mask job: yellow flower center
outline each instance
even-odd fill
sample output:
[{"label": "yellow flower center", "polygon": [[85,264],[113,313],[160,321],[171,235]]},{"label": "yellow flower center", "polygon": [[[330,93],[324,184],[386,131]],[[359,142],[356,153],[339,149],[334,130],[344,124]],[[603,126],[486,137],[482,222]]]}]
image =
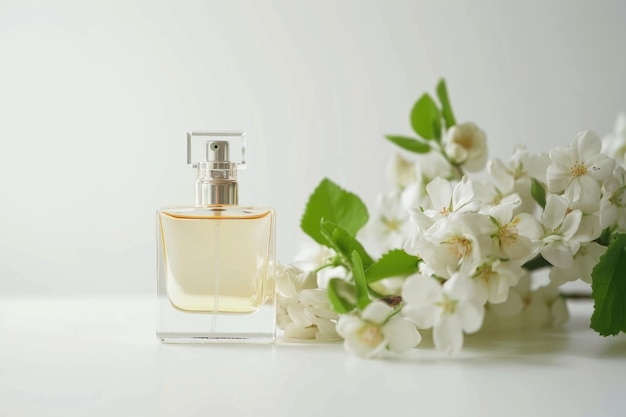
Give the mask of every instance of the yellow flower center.
[{"label": "yellow flower center", "polygon": [[445,217],[446,216],[449,214],[450,214],[450,210],[446,207],[442,207],[442,208],[439,213],[443,216]]},{"label": "yellow flower center", "polygon": [[495,270],[494,272],[491,265],[489,265],[485,264],[480,267],[477,270],[476,274],[474,274],[474,278],[478,278],[482,280],[484,284],[488,284],[490,282],[491,278],[498,274],[496,274]]},{"label": "yellow flower center", "polygon": [[447,295],[443,294],[443,297],[441,301],[435,303],[435,306],[436,305],[442,308],[442,315],[445,314],[453,314],[455,313],[458,302],[458,300],[454,300],[449,298]]},{"label": "yellow flower center", "polygon": [[611,194],[611,197],[609,198],[609,202],[614,205],[620,208],[626,207],[626,185],[621,187]]},{"label": "yellow flower center", "polygon": [[370,323],[365,325],[358,330],[358,336],[361,341],[368,346],[373,348],[379,345],[383,340],[383,335],[379,326]]},{"label": "yellow flower center", "polygon": [[460,260],[466,256],[471,253],[472,249],[470,240],[459,236],[455,236],[447,241],[446,243],[448,246],[448,251],[456,258]]},{"label": "yellow flower center", "polygon": [[508,171],[513,177],[516,180],[521,178],[525,175],[525,171],[523,165],[524,164],[519,164],[515,169],[514,171]]},{"label": "yellow flower center", "polygon": [[387,218],[381,215],[381,219],[382,223],[386,226],[388,232],[399,232],[402,222],[401,220],[394,218]]},{"label": "yellow flower center", "polygon": [[572,166],[571,171],[571,175],[574,177],[578,177],[587,174],[587,169],[584,164],[583,164],[578,161]]},{"label": "yellow flower center", "polygon": [[498,237],[501,245],[506,246],[510,246],[517,242],[519,234],[516,226],[520,219],[514,219],[512,222],[498,229]]}]

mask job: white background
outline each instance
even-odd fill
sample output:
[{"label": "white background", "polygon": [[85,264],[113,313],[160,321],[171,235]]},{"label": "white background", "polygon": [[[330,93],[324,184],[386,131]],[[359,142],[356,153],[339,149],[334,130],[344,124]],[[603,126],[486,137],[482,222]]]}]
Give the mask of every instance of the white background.
[{"label": "white background", "polygon": [[408,111],[424,91],[432,92],[439,77],[446,77],[457,120],[477,122],[488,134],[491,155],[507,159],[514,145],[524,142],[533,152],[567,144],[579,130],[590,128],[602,135],[611,131],[617,112],[626,109],[626,55],[624,51],[626,2],[594,1],[328,1],[105,1],[0,1],[0,290],[4,294],[148,294],[154,291],[155,273],[154,212],[158,206],[193,202],[193,173],[185,165],[185,131],[192,129],[240,129],[248,131],[250,168],[240,176],[242,203],[274,206],[279,214],[278,251],[280,261],[289,262],[304,239],[298,222],[309,193],[324,176],[359,194],[371,206],[377,194],[389,187],[384,168],[396,149],[382,137],[387,133],[410,134]]}]

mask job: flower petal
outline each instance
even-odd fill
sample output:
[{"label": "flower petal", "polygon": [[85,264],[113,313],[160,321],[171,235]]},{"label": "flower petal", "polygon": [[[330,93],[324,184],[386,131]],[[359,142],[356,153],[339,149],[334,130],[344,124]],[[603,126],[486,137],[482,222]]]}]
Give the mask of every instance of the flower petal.
[{"label": "flower petal", "polygon": [[601,196],[600,187],[599,183],[589,176],[587,175],[583,175],[576,178],[566,187],[564,195],[566,199],[572,203],[572,208],[578,208],[587,213],[596,211],[599,205]]},{"label": "flower petal", "polygon": [[573,256],[571,248],[561,242],[555,242],[546,246],[541,249],[541,253],[544,258],[553,265],[562,268],[570,268],[573,262]]},{"label": "flower petal", "polygon": [[433,331],[433,338],[436,349],[447,353],[451,355],[457,353],[461,350],[463,343],[463,333],[460,325],[457,319],[454,315],[444,315],[435,325]]},{"label": "flower petal", "polygon": [[410,276],[405,282],[402,291],[402,297],[405,302],[409,304],[421,304],[426,303],[430,304],[437,301],[441,298],[442,290],[441,286],[438,281],[431,277],[419,274]]},{"label": "flower petal", "polygon": [[450,206],[452,195],[452,188],[449,182],[443,178],[437,177],[430,182],[426,187],[426,189],[431,200],[433,205],[433,209],[437,211],[441,211],[445,208],[446,210],[450,208]]},{"label": "flower petal", "polygon": [[374,301],[368,304],[361,314],[361,319],[374,323],[381,324],[390,316],[393,311],[391,307],[382,301]]},{"label": "flower petal", "polygon": [[344,314],[339,317],[336,328],[338,334],[345,338],[350,334],[355,333],[360,326],[362,325],[362,321],[358,317],[348,314]]},{"label": "flower petal", "polygon": [[602,156],[592,163],[588,168],[588,174],[592,177],[597,181],[603,181],[607,179],[612,174],[615,167],[615,160],[601,155]]},{"label": "flower petal", "polygon": [[413,323],[401,318],[392,318],[382,329],[382,331],[388,341],[387,346],[390,350],[397,353],[401,353],[418,345],[421,341],[421,336]]},{"label": "flower petal", "polygon": [[471,201],[474,197],[474,187],[472,182],[467,176],[463,176],[460,182],[453,188],[452,195],[452,202],[453,210],[457,210],[465,205]]},{"label": "flower petal", "polygon": [[310,320],[306,316],[303,305],[299,303],[294,303],[287,305],[287,310],[288,314],[292,320],[294,322],[305,327],[312,324]]},{"label": "flower petal", "polygon": [[382,338],[379,344],[373,346],[362,339],[356,335],[352,335],[354,336],[347,337],[344,342],[346,349],[362,357],[371,357],[375,356],[379,353],[385,349],[386,344],[386,340]]},{"label": "flower petal", "polygon": [[471,333],[480,329],[483,321],[485,310],[483,305],[479,303],[471,301],[464,302],[460,302],[457,307],[456,314],[458,318],[460,326],[465,333]]},{"label": "flower petal", "polygon": [[567,282],[572,281],[578,279],[577,269],[573,266],[569,268],[565,268],[553,267],[550,269],[549,276],[550,281],[558,285],[561,285]]},{"label": "flower petal", "polygon": [[560,228],[560,233],[566,241],[570,240],[575,234],[579,230],[582,219],[582,212],[578,209],[572,211],[566,215]]},{"label": "flower petal", "polygon": [[514,217],[514,222],[517,222],[516,225],[519,233],[524,236],[528,237],[531,240],[538,240],[542,232],[541,226],[535,217],[528,213],[522,213]]},{"label": "flower petal", "polygon": [[514,208],[512,204],[500,204],[495,206],[490,209],[489,214],[495,218],[501,226],[508,224],[511,220],[513,216],[513,210]]},{"label": "flower petal", "polygon": [[571,143],[572,149],[572,157],[576,156],[576,160],[581,161],[585,161],[589,160],[597,155],[601,152],[602,144],[601,140],[597,134],[590,130],[586,130],[577,134]]},{"label": "flower petal", "polygon": [[563,221],[566,211],[568,207],[567,201],[563,198],[555,194],[549,194],[546,201],[546,205],[544,211],[542,215],[542,222],[545,227],[551,231],[556,230],[560,225]]},{"label": "flower petal", "polygon": [[423,305],[406,305],[402,310],[405,317],[414,323],[418,329],[426,329],[431,328],[441,313],[440,308],[437,307],[431,304],[427,304]]},{"label": "flower petal", "polygon": [[294,322],[291,322],[286,325],[284,329],[284,336],[288,338],[303,339],[311,339],[315,338],[315,335],[317,331],[317,328],[313,326],[307,326],[305,327]]}]

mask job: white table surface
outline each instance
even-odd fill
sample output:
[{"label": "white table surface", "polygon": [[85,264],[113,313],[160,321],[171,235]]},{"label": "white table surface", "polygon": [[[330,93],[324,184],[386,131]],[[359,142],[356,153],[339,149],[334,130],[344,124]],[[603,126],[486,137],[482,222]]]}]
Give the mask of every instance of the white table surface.
[{"label": "white table surface", "polygon": [[570,302],[571,319],[564,329],[538,333],[523,333],[474,337],[467,340],[464,352],[453,358],[446,357],[429,347],[417,348],[401,358],[381,360],[362,360],[345,352],[341,343],[321,344],[227,345],[163,345],[154,336],[155,300],[148,298],[6,298],[0,298],[0,416],[377,416],[626,416],[626,335],[604,339],[588,328],[592,304],[588,301]]}]

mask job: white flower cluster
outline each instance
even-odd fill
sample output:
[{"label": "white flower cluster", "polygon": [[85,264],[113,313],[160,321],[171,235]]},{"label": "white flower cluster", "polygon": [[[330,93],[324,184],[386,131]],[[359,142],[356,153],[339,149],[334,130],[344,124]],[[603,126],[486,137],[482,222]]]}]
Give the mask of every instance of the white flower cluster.
[{"label": "white flower cluster", "polygon": [[[390,305],[382,301],[373,301],[362,311],[338,316],[333,313],[322,285],[318,286],[315,274],[292,269],[285,273],[290,285],[279,285],[284,320],[278,319],[289,336],[323,339],[343,337],[347,349],[361,356],[374,356],[386,351],[401,352],[417,345],[421,339],[420,330],[431,329],[436,349],[453,354],[462,349],[464,335],[488,328],[558,325],[567,320],[567,308],[557,289],[562,283],[578,279],[591,283],[591,271],[607,248],[597,242],[604,230],[626,233],[626,116],[621,115],[613,135],[604,141],[604,149],[610,156],[602,153],[602,140],[591,131],[579,132],[568,147],[554,149],[548,154],[532,155],[521,146],[507,163],[495,158],[487,161],[485,133],[473,123],[458,124],[448,130],[440,151],[418,156],[414,163],[398,156],[390,170],[396,189],[378,198],[378,212],[366,229],[370,241],[378,243],[379,253],[399,247],[421,260],[419,273],[387,285],[383,281],[377,291],[396,296],[401,302]],[[542,259],[550,268],[550,284],[537,288],[532,287],[527,265]],[[485,170],[489,181],[473,179],[463,173]],[[345,272],[332,271],[348,279]],[[317,297],[309,291],[321,291]],[[325,262],[314,262],[318,267]]]},{"label": "white flower cluster", "polygon": [[277,301],[277,327],[283,331],[283,336],[287,338],[302,339],[313,339],[321,341],[328,341],[340,339],[335,328],[339,315],[331,309],[326,290],[318,287],[316,273],[303,270],[294,265],[285,266],[275,265],[274,272]]}]

